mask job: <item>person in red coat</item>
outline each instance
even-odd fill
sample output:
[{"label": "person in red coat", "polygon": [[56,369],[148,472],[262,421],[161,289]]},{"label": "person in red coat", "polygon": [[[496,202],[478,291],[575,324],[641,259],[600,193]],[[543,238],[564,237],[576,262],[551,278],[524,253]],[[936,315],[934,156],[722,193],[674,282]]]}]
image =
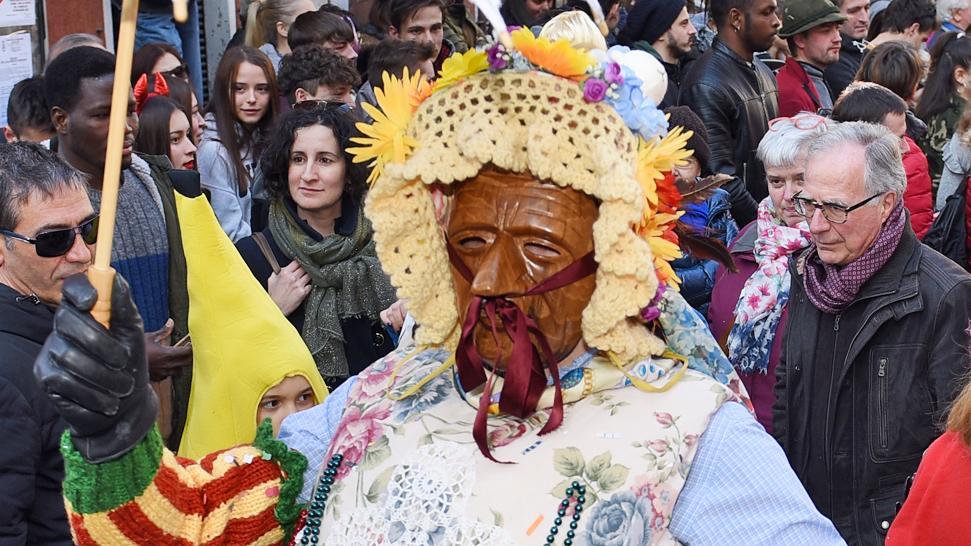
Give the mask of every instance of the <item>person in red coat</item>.
[{"label": "person in red coat", "polygon": [[971,385],[967,385],[955,401],[950,412],[947,424],[948,431],[929,446],[924,455],[916,474],[913,486],[887,534],[886,546],[932,545],[937,546],[966,546],[971,540],[971,518],[967,518],[971,505],[971,496],[967,493],[971,487]]},{"label": "person in red coat", "polygon": [[792,54],[777,74],[777,83],[779,95],[779,112],[781,116],[794,116],[800,112],[827,113],[833,108],[833,98],[822,72],[826,67],[838,61],[842,42],[839,32],[840,26],[847,19],[830,0],[801,0],[797,2],[786,2],[783,7],[783,25],[778,35],[786,39]]},{"label": "person in red coat", "polygon": [[856,82],[847,87],[834,106],[832,118],[838,121],[859,121],[884,125],[900,138],[901,155],[907,178],[907,186],[903,197],[905,207],[909,211],[911,226],[918,238],[923,238],[933,223],[933,193],[927,158],[914,141],[906,135],[907,127],[906,123],[907,105],[900,97],[881,85],[869,82]]},{"label": "person in red coat", "polygon": [[768,432],[772,432],[772,408],[774,400],[775,370],[782,353],[783,332],[786,324],[790,274],[787,266],[789,257],[809,244],[810,236],[806,220],[795,212],[792,196],[801,190],[804,180],[804,145],[833,126],[834,122],[810,113],[801,113],[791,118],[776,118],[770,122],[770,128],[759,144],[756,156],[765,165],[769,196],[759,204],[757,219],[745,226],[729,248],[738,270],[735,274],[723,268],[718,269],[708,312],[709,324],[714,335],[724,348],[750,396],[758,420]]}]

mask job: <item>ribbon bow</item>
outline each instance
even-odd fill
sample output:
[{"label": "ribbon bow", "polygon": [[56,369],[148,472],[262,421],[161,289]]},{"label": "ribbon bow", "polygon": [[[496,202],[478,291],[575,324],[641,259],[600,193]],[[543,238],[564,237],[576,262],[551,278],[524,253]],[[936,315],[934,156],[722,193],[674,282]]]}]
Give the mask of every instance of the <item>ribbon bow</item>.
[{"label": "ribbon bow", "polygon": [[169,96],[169,88],[165,79],[161,73],[152,74],[153,80],[153,89],[149,89],[149,74],[142,74],[137,81],[134,87],[133,92],[136,103],[136,113],[140,115],[145,105],[151,98],[159,96]]},{"label": "ribbon bow", "polygon": [[[525,419],[534,412],[547,384],[546,371],[550,373],[554,386],[554,400],[549,418],[538,434],[543,435],[555,430],[563,421],[563,399],[557,364],[546,337],[533,319],[529,317],[510,299],[473,296],[470,302],[455,357],[459,380],[465,392],[485,384],[473,426],[473,437],[481,453],[490,460],[498,462],[491,454],[487,440],[487,416],[495,376],[487,377],[486,369],[474,341],[474,330],[480,316],[484,310],[497,348],[499,344],[498,324],[502,324],[505,333],[513,343],[512,351],[505,363],[505,374],[499,406],[501,412]],[[537,295],[564,287],[593,274],[598,267],[592,251],[520,295],[510,295],[516,297]],[[474,276],[457,255],[451,245],[447,245],[450,261],[468,282],[472,283]],[[538,353],[531,339],[536,340],[543,354]]]}]

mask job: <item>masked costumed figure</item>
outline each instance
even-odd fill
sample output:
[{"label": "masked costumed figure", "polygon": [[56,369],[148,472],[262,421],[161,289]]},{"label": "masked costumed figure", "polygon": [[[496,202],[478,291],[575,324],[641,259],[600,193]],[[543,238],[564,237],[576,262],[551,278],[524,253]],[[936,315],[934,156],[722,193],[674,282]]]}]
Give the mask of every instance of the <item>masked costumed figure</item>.
[{"label": "masked costumed figure", "polygon": [[[260,428],[255,442],[190,461],[165,451],[150,421],[139,416],[154,409],[146,391],[137,320],[122,284],[116,285],[111,329],[107,332],[87,317],[91,288],[80,278],[67,283],[57,329],[38,363],[38,373],[71,427],[63,442],[66,465],[65,498],[78,544],[210,544],[445,545],[840,544],[835,528],[815,510],[776,444],[757,424],[703,321],[680,299],[668,261],[678,255],[670,231],[679,214],[669,171],[683,153],[687,135],[671,130],[649,97],[653,82],[642,79],[624,51],[589,53],[521,31],[512,33],[512,46],[452,56],[433,86],[416,77],[386,78],[372,124],[363,127],[356,159],[373,162],[375,181],[365,202],[381,262],[418,322],[417,349],[389,354],[330,395],[322,405],[284,420],[279,441]],[[91,375],[109,388],[95,389],[79,378]]]}]

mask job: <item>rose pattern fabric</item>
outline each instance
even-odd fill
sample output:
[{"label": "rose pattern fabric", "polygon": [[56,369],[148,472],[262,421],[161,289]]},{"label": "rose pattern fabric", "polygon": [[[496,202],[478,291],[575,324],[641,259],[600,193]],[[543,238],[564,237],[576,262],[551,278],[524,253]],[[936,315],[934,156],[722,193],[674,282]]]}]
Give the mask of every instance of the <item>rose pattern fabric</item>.
[{"label": "rose pattern fabric", "polygon": [[640,546],[651,543],[652,531],[651,526],[652,512],[650,498],[639,497],[630,491],[623,491],[594,506],[590,513],[586,529],[586,538],[589,546]]},{"label": "rose pattern fabric", "polygon": [[757,236],[753,253],[759,267],[744,284],[734,312],[735,323],[728,337],[729,358],[736,369],[744,373],[767,373],[772,344],[784,309],[788,301],[791,281],[787,260],[793,253],[809,246],[811,241],[808,225],[803,221],[796,227],[788,227],[777,218],[771,199],[767,197],[759,204],[756,224]]}]

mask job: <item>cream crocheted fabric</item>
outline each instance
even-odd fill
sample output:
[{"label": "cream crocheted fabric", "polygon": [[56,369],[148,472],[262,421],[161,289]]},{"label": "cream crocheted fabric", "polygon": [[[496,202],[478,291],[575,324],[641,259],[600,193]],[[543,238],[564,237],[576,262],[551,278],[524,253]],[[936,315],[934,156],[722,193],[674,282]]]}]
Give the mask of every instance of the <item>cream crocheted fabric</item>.
[{"label": "cream crocheted fabric", "polygon": [[625,365],[664,351],[666,345],[635,318],[654,296],[658,286],[649,245],[631,229],[643,217],[644,195],[635,177],[637,140],[617,113],[606,103],[586,103],[576,82],[537,72],[505,72],[475,75],[426,99],[419,107],[406,132],[418,144],[404,163],[389,163],[368,194],[365,211],[373,223],[379,259],[420,325],[417,342],[421,344],[444,344],[453,349],[457,342],[459,313],[442,231],[438,223],[429,186],[436,183],[447,185],[473,178],[487,164],[519,173],[528,172],[541,179],[588,194],[600,201],[599,215],[593,229],[597,269],[596,288],[582,317],[583,340],[596,349],[614,352]]}]

